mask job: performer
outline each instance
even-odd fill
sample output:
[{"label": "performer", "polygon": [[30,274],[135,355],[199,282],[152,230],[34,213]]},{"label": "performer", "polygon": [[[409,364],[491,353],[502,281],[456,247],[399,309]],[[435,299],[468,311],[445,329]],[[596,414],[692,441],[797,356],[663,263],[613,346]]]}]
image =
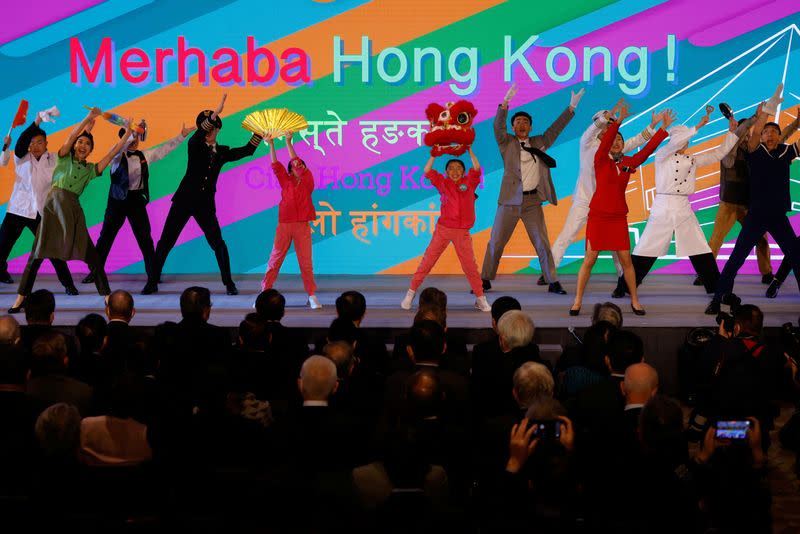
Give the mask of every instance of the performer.
[{"label": "performer", "polygon": [[441,213],[431,240],[411,281],[410,287],[401,303],[401,308],[410,310],[415,293],[448,245],[452,242],[463,271],[476,297],[475,307],[484,312],[492,311],[486,299],[475,259],[470,231],[475,221],[475,191],[480,183],[481,168],[478,160],[470,146],[469,153],[472,163],[472,169],[467,173],[463,162],[458,159],[450,159],[445,166],[447,177],[433,169],[434,157],[430,157],[424,169],[424,175],[441,194]]},{"label": "performer", "polygon": [[215,196],[217,180],[224,164],[253,155],[261,140],[261,136],[253,134],[247,145],[234,148],[216,143],[216,138],[222,126],[220,115],[227,95],[223,96],[216,110],[204,110],[196,118],[197,130],[188,141],[188,157],[186,173],[172,199],[172,203],[156,248],[152,269],[148,276],[148,281],[142,290],[142,294],[151,294],[157,292],[162,269],[182,230],[190,218],[194,218],[215,254],[223,282],[229,295],[238,295],[238,290],[232,278],[228,248],[223,238],[216,212]]},{"label": "performer", "polygon": [[[736,144],[738,140],[736,133],[737,124],[734,118],[729,119],[729,132],[717,148],[694,155],[685,154],[690,140],[702,126],[708,122],[713,106],[708,106],[705,114],[695,128],[689,128],[683,125],[672,126],[669,131],[669,142],[655,153],[655,171],[656,193],[646,226],[633,252],[632,258],[638,287],[659,256],[666,255],[674,234],[676,256],[688,256],[703,283],[707,293],[713,293],[719,276],[718,267],[688,198],[695,190],[697,168],[720,161]],[[625,281],[621,276],[612,297],[618,298],[625,294]],[[670,116],[666,125],[673,120]]]},{"label": "performer", "polygon": [[312,265],[312,242],[309,222],[317,219],[311,196],[314,189],[314,178],[304,161],[297,156],[292,141],[293,133],[289,131],[286,135],[286,144],[291,158],[286,168],[278,161],[273,137],[265,132],[264,137],[269,145],[273,171],[281,188],[281,200],[279,206],[279,220],[271,253],[267,263],[267,269],[262,284],[262,291],[272,289],[290,245],[294,242],[298,262],[304,287],[308,295],[308,304],[311,309],[321,309],[322,305],[315,295],[316,287]]},{"label": "performer", "polygon": [[[630,244],[627,221],[628,210],[625,194],[631,174],[648,158],[667,135],[662,127],[653,135],[644,148],[631,157],[623,155],[624,139],[618,132],[621,123],[629,114],[627,106],[620,107],[618,119],[610,124],[603,136],[595,156],[596,190],[591,201],[587,225],[585,258],[578,275],[576,294],[573,305],[568,312],[572,317],[579,314],[582,303],[583,294],[599,252],[604,249],[617,251],[624,275],[630,289],[632,310],[637,315],[645,315],[645,311],[639,303],[636,290],[635,277],[630,254]],[[668,112],[660,115],[668,126],[671,116]]]},{"label": "performer", "polygon": [[509,102],[516,93],[516,86],[512,85],[498,108],[494,122],[494,134],[504,162],[504,170],[496,214],[484,259],[481,274],[484,291],[491,288],[491,281],[495,278],[502,253],[515,228],[518,221],[522,221],[539,258],[544,279],[549,286],[548,292],[559,294],[567,294],[557,279],[541,203],[547,201],[556,206],[558,200],[549,170],[557,165],[555,160],[543,152],[552,145],[564,128],[574,116],[574,111],[584,93],[584,89],[571,94],[570,104],[543,134],[530,137],[532,122],[531,115],[523,111],[516,112],[511,119],[513,134],[506,132],[506,123]]},{"label": "performer", "polygon": [[[552,252],[554,264],[557,269],[568,246],[575,241],[577,235],[586,223],[589,211],[589,205],[595,190],[595,177],[594,158],[599,146],[601,138],[621,106],[625,103],[621,98],[612,109],[598,111],[592,118],[592,122],[582,135],[580,141],[579,166],[579,173],[572,199],[572,203],[561,232],[552,247]],[[655,131],[655,127],[659,122],[661,114],[653,111],[651,122],[643,131],[630,139],[625,140],[625,144],[622,153],[631,152],[649,140]],[[620,275],[622,270],[616,253],[612,252],[617,271]]]},{"label": "performer", "polygon": [[[102,174],[114,155],[121,149],[126,140],[122,139],[97,163],[92,164],[85,161],[94,148],[94,139],[89,131],[102,111],[95,107],[88,114],[71,132],[58,152],[57,162],[53,173],[52,188],[46,199],[42,211],[42,217],[25,270],[20,283],[17,299],[8,312],[17,314],[24,306],[24,299],[31,291],[39,268],[44,258],[67,260],[79,259],[87,263],[95,278],[95,284],[99,294],[107,296],[110,292],[106,275],[88,232],[84,213],[79,202],[79,198],[89,181]],[[130,133],[132,118],[126,130],[126,135]]]},{"label": "performer", "polygon": [[[738,122],[737,134],[739,135],[739,143],[720,161],[720,181],[719,196],[720,200],[715,217],[712,234],[708,242],[715,260],[718,254],[724,239],[737,221],[742,224],[747,212],[749,177],[746,158],[749,135],[749,131],[756,119],[757,114],[747,119],[743,119]],[[762,275],[762,283],[769,284],[773,278],[768,241],[765,234],[758,241],[756,245],[756,252],[759,271]],[[699,275],[693,285],[704,285]]]},{"label": "performer", "polygon": [[[14,245],[26,227],[36,235],[45,201],[50,190],[57,159],[55,155],[47,151],[47,133],[39,126],[43,120],[50,121],[51,114],[58,114],[57,108],[53,107],[47,110],[39,112],[34,122],[22,132],[14,148],[15,174],[15,181],[0,230],[0,282],[10,284],[14,282],[8,271],[8,257]],[[66,294],[75,296],[79,293],[73,282],[72,277],[66,262],[52,257],[51,261],[56,272],[60,283],[64,286]],[[6,166],[10,160],[10,137],[6,137],[0,159],[0,166]]]},{"label": "performer", "polygon": [[[732,291],[736,275],[750,251],[764,232],[769,232],[786,255],[800,287],[800,242],[795,235],[786,213],[791,210],[790,183],[790,168],[792,160],[800,156],[797,143],[789,144],[780,143],[781,129],[777,123],[767,122],[769,114],[774,113],[775,107],[769,105],[760,110],[749,141],[746,159],[749,167],[750,183],[749,209],[731,254],[722,271],[713,299],[705,310],[707,314],[718,314],[723,296]],[[782,84],[776,91],[777,96],[782,92]],[[783,98],[774,98],[777,106]]]},{"label": "performer", "polygon": [[[766,298],[775,298],[781,286],[788,276],[791,270],[791,265],[788,256],[784,253],[784,257],[779,266],[779,268],[766,291]],[[780,140],[783,143],[796,131],[800,128],[800,106],[795,113],[796,119],[789,125],[783,129]]]},{"label": "performer", "polygon": [[[149,277],[152,267],[154,252],[150,221],[145,207],[149,201],[149,164],[161,160],[176,148],[196,127],[186,128],[184,124],[179,134],[158,146],[144,151],[138,149],[143,134],[132,133],[127,139],[121,151],[114,156],[111,162],[111,180],[103,225],[96,246],[97,252],[104,266],[115,238],[127,218],[142,254],[146,271]],[[94,283],[94,277],[91,273],[83,279],[81,283]],[[125,133],[125,129],[121,128],[118,133],[121,138]]]}]

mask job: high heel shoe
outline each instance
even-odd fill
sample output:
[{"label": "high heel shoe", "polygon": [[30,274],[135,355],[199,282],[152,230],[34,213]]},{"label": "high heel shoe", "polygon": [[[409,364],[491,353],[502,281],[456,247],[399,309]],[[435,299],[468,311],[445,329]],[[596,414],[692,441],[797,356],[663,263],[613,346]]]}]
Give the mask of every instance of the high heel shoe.
[{"label": "high heel shoe", "polygon": [[578,316],[580,312],[581,307],[579,307],[576,309],[570,308],[569,311],[569,315],[572,316]]},{"label": "high heel shoe", "polygon": [[631,303],[631,307],[634,314],[638,316],[645,316],[646,314],[646,310],[643,308],[636,309]]},{"label": "high heel shoe", "polygon": [[10,307],[7,311],[8,314],[15,314],[19,313],[24,310],[25,306],[25,300],[23,300],[21,304],[18,306],[14,306]]}]

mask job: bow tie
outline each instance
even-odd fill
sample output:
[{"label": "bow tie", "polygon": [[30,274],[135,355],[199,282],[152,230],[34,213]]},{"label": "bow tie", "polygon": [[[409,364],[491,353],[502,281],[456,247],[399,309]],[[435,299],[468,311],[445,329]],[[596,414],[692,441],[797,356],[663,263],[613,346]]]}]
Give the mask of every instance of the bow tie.
[{"label": "bow tie", "polygon": [[524,142],[520,142],[521,149],[529,153],[533,158],[536,162],[537,156],[541,158],[542,162],[546,167],[551,168],[556,168],[556,160],[548,155],[540,149],[532,147],[526,146]]}]

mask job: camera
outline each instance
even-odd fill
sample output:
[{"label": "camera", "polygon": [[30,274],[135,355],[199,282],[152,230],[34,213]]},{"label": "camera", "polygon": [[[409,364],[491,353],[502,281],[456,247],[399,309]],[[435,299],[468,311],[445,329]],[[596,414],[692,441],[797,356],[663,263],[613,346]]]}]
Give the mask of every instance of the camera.
[{"label": "camera", "polygon": [[[781,344],[785,353],[790,357],[796,361],[800,358],[800,327],[794,327],[789,321],[781,326],[781,332],[780,336],[781,340]],[[800,318],[797,323],[800,325]]]},{"label": "camera", "polygon": [[741,298],[732,293],[727,293],[722,297],[720,310],[716,317],[716,323],[721,326],[727,333],[732,334],[734,329],[735,320],[734,319],[734,315],[741,304]]}]

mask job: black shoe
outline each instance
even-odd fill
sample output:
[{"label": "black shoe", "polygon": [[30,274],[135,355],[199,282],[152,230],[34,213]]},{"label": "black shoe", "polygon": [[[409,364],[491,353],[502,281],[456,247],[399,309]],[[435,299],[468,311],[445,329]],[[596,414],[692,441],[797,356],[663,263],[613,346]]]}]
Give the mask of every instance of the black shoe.
[{"label": "black shoe", "polygon": [[[484,292],[491,290],[492,286],[490,280],[484,279],[482,281],[482,287]],[[474,294],[474,291],[470,290],[470,294]]]},{"label": "black shoe", "polygon": [[148,281],[144,287],[141,292],[142,295],[147,295],[151,294],[159,292],[158,291],[158,285],[155,283]]},{"label": "black shoe", "polygon": [[549,284],[548,292],[557,294],[562,295],[566,295],[567,293],[563,288],[560,283],[561,282],[556,281],[556,282]]},{"label": "black shoe", "polygon": [[15,283],[13,279],[8,272],[7,272],[0,274],[0,283],[11,284]]},{"label": "black shoe", "polygon": [[769,298],[774,298],[776,297],[781,286],[781,282],[773,277],[773,279],[770,284],[766,291],[765,297]]},{"label": "black shoe", "polygon": [[622,287],[618,286],[614,289],[614,290],[611,295],[612,298],[622,298],[624,297],[626,293],[626,289]]},{"label": "black shoe", "polygon": [[25,306],[25,300],[23,300],[23,302],[18,306],[14,306],[10,307],[7,311],[8,314],[15,314],[19,313],[24,310]]},{"label": "black shoe", "polygon": [[235,284],[231,284],[226,286],[226,293],[229,295],[238,295],[239,293],[238,289]]},{"label": "black shoe", "polygon": [[581,308],[580,307],[576,309],[570,308],[569,311],[569,315],[572,316],[578,316]]},{"label": "black shoe", "polygon": [[642,316],[646,315],[646,310],[643,308],[636,308],[632,305],[631,304],[631,308],[634,314],[638,316]]},{"label": "black shoe", "polygon": [[762,284],[769,285],[772,283],[775,278],[772,272],[766,274],[762,275],[761,282]]},{"label": "black shoe", "polygon": [[704,284],[700,276],[698,275],[694,280],[692,284],[694,286],[704,286]]},{"label": "black shoe", "polygon": [[84,284],[91,284],[95,282],[95,278],[93,274],[89,273],[86,277],[82,279],[81,283]]},{"label": "black shoe", "polygon": [[704,313],[707,315],[716,315],[720,312],[720,308],[721,304],[716,298],[711,300]]},{"label": "black shoe", "polygon": [[79,295],[79,292],[75,285],[70,285],[65,287],[65,293],[72,296]]},{"label": "black shoe", "polygon": [[536,284],[539,286],[541,286],[548,285],[543,275],[540,275],[540,276],[537,280]]}]

